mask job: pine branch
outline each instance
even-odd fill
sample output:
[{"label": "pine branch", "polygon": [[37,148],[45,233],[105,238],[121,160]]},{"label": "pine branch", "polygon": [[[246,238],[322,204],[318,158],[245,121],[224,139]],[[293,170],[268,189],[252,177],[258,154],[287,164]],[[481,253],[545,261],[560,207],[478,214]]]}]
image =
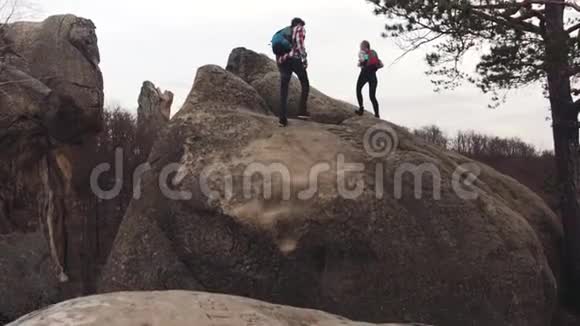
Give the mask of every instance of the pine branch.
[{"label": "pine branch", "polygon": [[567,33],[570,34],[580,29],[580,23],[577,23],[566,30]]},{"label": "pine branch", "polygon": [[551,5],[563,5],[566,7],[573,9],[578,12],[580,12],[580,4],[577,3],[576,0],[567,1],[559,0],[526,0],[524,1],[530,4]]},{"label": "pine branch", "polygon": [[478,10],[473,10],[472,13],[482,19],[504,25],[508,26],[515,29],[541,35],[544,33],[540,27],[528,22],[517,19],[507,15],[499,15],[489,14],[485,12]]},{"label": "pine branch", "polygon": [[568,72],[568,76],[572,77],[580,74],[580,66],[576,65],[571,67],[570,68]]},{"label": "pine branch", "polygon": [[576,2],[576,0],[565,1],[561,0],[524,0],[519,2],[505,2],[493,4],[471,5],[469,6],[474,9],[493,10],[501,9],[522,8],[533,4],[540,5],[563,5],[573,9],[580,12],[580,4]]},{"label": "pine branch", "polygon": [[445,35],[446,34],[439,34],[435,36],[430,38],[427,38],[428,35],[425,36],[418,41],[411,45],[411,47],[405,50],[405,52],[394,60],[393,61],[389,66],[388,68],[392,67],[394,65],[403,58],[410,53],[416,50],[422,46],[431,42],[435,41]]}]

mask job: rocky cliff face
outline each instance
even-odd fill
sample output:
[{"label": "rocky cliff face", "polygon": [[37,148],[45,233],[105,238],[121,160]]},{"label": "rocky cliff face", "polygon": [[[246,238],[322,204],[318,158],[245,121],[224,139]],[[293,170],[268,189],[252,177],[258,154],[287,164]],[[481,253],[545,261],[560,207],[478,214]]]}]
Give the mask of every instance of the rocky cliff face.
[{"label": "rocky cliff face", "polygon": [[24,234],[17,233],[10,235],[0,235],[0,286],[0,324],[4,324],[41,307],[58,302],[59,296],[59,284],[57,276],[54,271],[54,265],[49,258],[50,252],[45,239],[40,232]]},{"label": "rocky cliff face", "polygon": [[[10,238],[13,243],[20,232],[39,232],[44,234],[47,240],[45,247],[48,256],[39,252],[34,253],[52,262],[53,269],[43,270],[61,281],[71,281],[56,288],[52,282],[22,282],[19,278],[0,278],[0,296],[7,296],[11,293],[30,293],[38,290],[40,297],[47,293],[51,300],[83,293],[82,267],[83,227],[86,223],[82,194],[78,192],[78,185],[86,181],[87,171],[80,171],[75,162],[91,149],[92,136],[100,130],[103,106],[103,80],[98,66],[99,58],[95,28],[91,21],[70,15],[51,17],[40,23],[24,22],[0,26],[0,149],[0,179],[5,180],[0,187],[0,234],[16,233]],[[31,270],[40,266],[38,261],[23,259],[17,262],[8,260],[4,262],[19,265],[5,268]],[[6,306],[0,302],[0,315],[15,318],[14,311],[19,311]],[[29,300],[26,306],[29,310],[35,300]]]},{"label": "rocky cliff face", "polygon": [[558,248],[563,233],[556,216],[539,197],[515,181],[482,164],[426,144],[394,124],[367,117],[354,116],[352,106],[315,92],[310,104],[314,122],[291,121],[289,129],[277,128],[275,118],[277,89],[275,64],[265,57],[245,49],[237,49],[231,54],[227,71],[214,65],[200,68],[187,101],[161,135],[150,156],[151,170],[143,177],[141,198],[132,202],[122,224],[101,283],[101,291],[187,289],[240,295],[277,303],[324,310],[358,320],[374,322],[409,320],[439,325],[548,325],[557,306]]},{"label": "rocky cliff face", "polygon": [[[255,53],[244,48],[235,48],[229,56],[226,69],[230,72],[238,76],[255,89],[266,102],[270,110],[277,115],[280,111],[280,76],[276,63],[264,55]],[[353,113],[357,108],[354,106],[332,98],[322,93],[315,88],[312,88],[310,94],[308,105],[312,120],[320,123],[333,124],[338,124],[351,117]],[[299,112],[299,104],[300,84],[297,79],[293,79],[290,85],[288,107],[288,117],[296,117]]]},{"label": "rocky cliff face", "polygon": [[[272,326],[295,325],[322,326],[371,326],[371,324],[354,322],[344,318],[317,311],[274,305],[249,299],[224,295],[195,292],[176,291],[162,292],[119,293],[77,299],[61,303],[41,312],[33,313],[20,319],[9,326],[46,325],[127,326],[141,326],[145,325],[160,326],[216,326]],[[377,326],[429,326],[420,324],[381,324]]]},{"label": "rocky cliff face", "polygon": [[143,84],[138,100],[137,137],[140,149],[146,158],[149,155],[150,151],[160,132],[168,126],[174,95],[172,92],[168,91],[163,92],[152,83],[146,80]]},{"label": "rocky cliff face", "polygon": [[71,98],[81,107],[87,123],[77,126],[70,124],[66,126],[69,128],[81,128],[77,134],[85,130],[89,132],[99,129],[102,117],[103,105],[103,79],[99,67],[100,59],[95,26],[92,21],[71,15],[51,16],[42,22],[18,22],[10,25],[7,30],[6,36],[15,52],[25,60],[25,65],[33,76],[59,94]]}]

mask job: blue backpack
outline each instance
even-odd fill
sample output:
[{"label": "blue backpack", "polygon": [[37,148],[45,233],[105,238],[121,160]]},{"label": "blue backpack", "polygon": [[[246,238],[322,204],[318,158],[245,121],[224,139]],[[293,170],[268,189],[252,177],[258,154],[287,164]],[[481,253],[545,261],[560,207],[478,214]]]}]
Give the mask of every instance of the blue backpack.
[{"label": "blue backpack", "polygon": [[292,27],[286,27],[276,33],[273,37],[271,42],[272,46],[273,53],[278,56],[281,56],[288,53],[292,50]]}]

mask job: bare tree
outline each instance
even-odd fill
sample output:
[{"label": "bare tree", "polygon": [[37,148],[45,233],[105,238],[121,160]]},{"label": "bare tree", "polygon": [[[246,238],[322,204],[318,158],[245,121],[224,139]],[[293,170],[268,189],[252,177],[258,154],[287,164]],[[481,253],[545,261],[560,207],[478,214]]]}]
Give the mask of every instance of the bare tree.
[{"label": "bare tree", "polygon": [[416,130],[414,130],[414,134],[424,140],[428,143],[447,149],[449,144],[449,140],[443,131],[439,127],[434,125],[429,125],[431,126],[426,126]]},{"label": "bare tree", "polygon": [[[9,23],[15,20],[24,19],[34,15],[38,10],[34,2],[27,0],[0,0],[0,71],[4,68],[1,66],[7,64],[8,56],[18,56],[13,50],[9,41],[6,36],[7,29],[10,27]],[[16,82],[21,82],[18,80],[10,80],[8,81],[4,81],[0,83],[0,92],[2,87],[3,86]]]},{"label": "bare tree", "polygon": [[26,19],[30,18],[34,16],[38,13],[39,9],[38,5],[35,1],[29,0],[0,0],[0,20],[4,25],[11,21]]}]

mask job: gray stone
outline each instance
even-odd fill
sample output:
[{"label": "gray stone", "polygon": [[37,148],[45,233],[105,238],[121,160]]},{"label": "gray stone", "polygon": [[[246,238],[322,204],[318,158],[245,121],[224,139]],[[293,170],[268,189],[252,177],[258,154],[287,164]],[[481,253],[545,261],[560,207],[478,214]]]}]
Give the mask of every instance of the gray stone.
[{"label": "gray stone", "polygon": [[137,141],[145,157],[148,156],[152,146],[161,131],[165,129],[169,122],[174,95],[172,92],[168,91],[163,92],[150,81],[144,81],[138,100],[137,133]]},{"label": "gray stone", "polygon": [[[244,48],[237,48],[232,51],[228,60],[227,66],[227,70],[237,75],[251,85],[264,99],[273,113],[278,115],[280,111],[280,75],[276,63],[266,56]],[[354,115],[356,107],[350,104],[329,97],[314,88],[312,86],[308,103],[308,109],[311,114],[311,119],[317,122],[331,124],[339,124]],[[289,90],[288,109],[288,117],[296,117],[299,112],[299,103],[301,88],[298,79],[294,76],[291,81]]]},{"label": "gray stone", "polygon": [[44,238],[41,232],[27,234],[14,234],[6,236],[0,236],[0,288],[0,324],[14,320],[31,311],[57,302],[59,298],[58,283],[50,258],[50,254]]},{"label": "gray stone", "polygon": [[[98,66],[99,56],[95,27],[91,21],[71,15],[51,16],[42,22],[18,22],[0,26],[0,178],[3,182],[0,187],[0,233],[36,232],[47,236],[42,253],[52,264],[52,269],[42,269],[43,277],[52,277],[63,282],[71,281],[65,285],[46,282],[44,286],[58,293],[59,298],[79,295],[85,290],[81,272],[84,263],[82,251],[86,246],[84,228],[87,222],[85,208],[82,197],[77,191],[81,182],[86,182],[87,173],[76,162],[83,159],[94,150],[94,135],[101,130],[103,107],[103,82],[101,72]],[[0,302],[0,315],[13,311],[14,304],[20,309],[36,309],[44,302],[23,294],[25,301]],[[38,287],[32,278],[19,278],[7,273],[24,293],[34,292]],[[12,293],[10,287],[0,287],[0,297],[10,297]],[[18,208],[15,201],[29,199],[24,208]],[[35,259],[33,254],[22,258]],[[36,267],[33,261],[26,263]]]},{"label": "gray stone", "polygon": [[58,325],[111,326],[188,326],[192,325],[199,326],[286,326],[296,325],[323,326],[369,326],[373,325],[384,326],[421,326],[421,324],[373,324],[354,322],[341,317],[332,315],[318,311],[276,305],[245,298],[223,295],[197,292],[175,291],[166,292],[129,292],[87,297],[64,302],[21,318],[8,326],[54,326]]},{"label": "gray stone", "polygon": [[[154,148],[149,159],[153,169],[143,177],[142,198],[131,203],[120,229],[99,289],[103,292],[178,289],[214,292],[245,296],[266,301],[326,311],[357,320],[376,322],[410,320],[440,325],[520,325],[543,326],[549,324],[557,306],[555,271],[558,265],[557,249],[562,237],[562,228],[558,219],[539,197],[517,182],[482,164],[426,144],[396,125],[370,117],[350,117],[339,125],[291,120],[289,128],[277,128],[276,118],[262,114],[263,99],[254,95],[240,99],[230,89],[247,89],[255,79],[252,64],[269,61],[259,56],[245,55],[236,69],[241,77],[237,78],[215,66],[201,67],[186,103],[174,117]],[[467,201],[454,182],[461,168],[481,171],[473,186],[459,185],[477,197]],[[267,173],[269,167],[288,177],[272,176],[271,193],[263,189],[264,181],[260,177],[248,178],[251,172]],[[434,180],[428,172],[414,180],[412,172],[400,173],[413,165],[436,169]],[[179,163],[177,173],[169,174],[170,187],[159,182],[170,163]],[[312,171],[319,171],[318,190],[303,198],[310,184]],[[359,182],[365,185],[363,192],[353,197],[346,191]],[[364,170],[352,170],[341,164],[358,163]],[[228,82],[212,82],[216,75]],[[168,189],[182,192],[168,197]],[[416,189],[422,190],[422,197],[416,198]]]}]

